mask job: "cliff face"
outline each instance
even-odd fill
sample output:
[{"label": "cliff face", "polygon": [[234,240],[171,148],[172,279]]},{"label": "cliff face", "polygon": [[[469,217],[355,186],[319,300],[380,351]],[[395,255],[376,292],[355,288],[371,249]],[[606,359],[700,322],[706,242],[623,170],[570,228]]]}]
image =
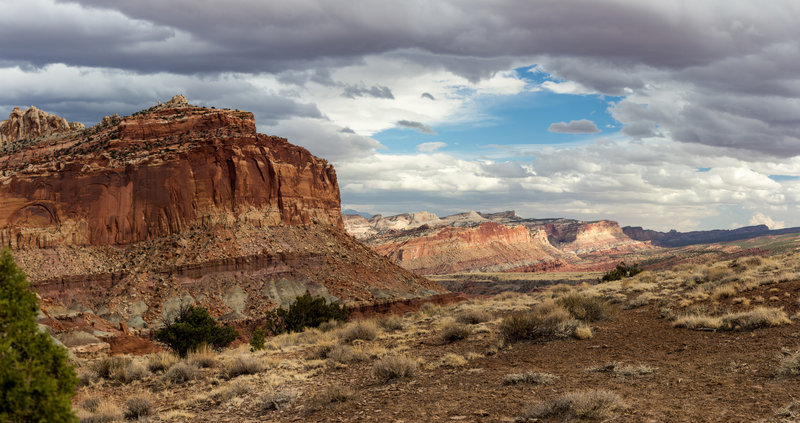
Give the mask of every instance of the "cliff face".
[{"label": "cliff face", "polygon": [[428,275],[475,271],[490,272],[536,272],[540,271],[602,269],[613,266],[621,255],[652,248],[649,244],[631,239],[624,234],[617,223],[609,221],[585,222],[567,219],[525,219],[519,217],[512,211],[487,214],[472,212],[423,221],[421,213],[399,215],[386,218],[379,215],[369,219],[358,216],[345,216],[345,226],[348,232],[362,240],[376,251],[388,257],[396,263],[419,274]]},{"label": "cliff face", "polygon": [[217,315],[232,319],[257,316],[273,306],[287,304],[307,290],[332,300],[359,301],[425,295],[443,291],[438,285],[398,267],[344,234],[335,171],[330,164],[281,138],[257,134],[252,113],[192,106],[180,95],[170,101],[127,117],[109,116],[93,128],[57,133],[42,138],[8,141],[0,149],[0,244],[9,245],[33,284],[53,310],[66,307],[76,310],[88,309],[112,321],[124,321],[136,328],[160,322],[182,305],[197,302]]},{"label": "cliff face", "polygon": [[635,251],[644,247],[642,242],[629,238],[622,230],[617,222],[609,221],[584,222],[566,219],[560,219],[543,225],[551,242],[563,251],[581,255],[612,250],[619,252],[628,250]]},{"label": "cliff face", "polygon": [[0,243],[19,249],[60,245],[117,245],[154,239],[198,225],[243,220],[258,226],[319,223],[342,227],[336,174],[331,165],[283,139],[256,134],[252,113],[197,108],[178,102],[166,104],[153,113],[111,120],[84,139],[82,134],[63,140],[59,147],[48,146],[0,158],[0,173],[9,175],[0,178]]},{"label": "cliff face", "polygon": [[445,226],[438,228],[423,226],[399,236],[389,235],[372,239],[368,243],[374,250],[388,257],[396,263],[419,274],[428,275],[472,271],[496,272],[503,271],[518,271],[522,269],[540,270],[557,268],[565,264],[559,259],[563,254],[549,244],[543,231],[533,233],[523,226],[507,226],[492,222],[486,222],[473,227],[461,227]]},{"label": "cliff face", "polygon": [[49,114],[32,106],[23,112],[18,107],[13,109],[8,120],[0,122],[0,146],[7,142],[36,138],[70,131],[83,129],[84,125],[80,123],[68,122],[64,119],[58,116]]}]

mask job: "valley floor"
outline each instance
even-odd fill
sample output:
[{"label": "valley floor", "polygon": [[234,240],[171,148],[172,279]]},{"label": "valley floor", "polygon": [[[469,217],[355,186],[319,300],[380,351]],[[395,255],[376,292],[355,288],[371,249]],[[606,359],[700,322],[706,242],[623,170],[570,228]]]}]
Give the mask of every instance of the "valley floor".
[{"label": "valley floor", "polygon": [[[667,271],[602,285],[562,286],[537,294],[506,294],[439,307],[431,305],[379,325],[376,339],[348,341],[348,326],[326,332],[316,330],[271,338],[265,351],[251,353],[243,347],[214,356],[215,367],[198,370],[199,376],[185,383],[171,383],[163,374],[149,373],[127,384],[83,374],[87,382],[74,401],[78,410],[87,399],[101,397],[123,409],[127,398],[145,396],[153,403],[150,421],[257,422],[266,421],[465,422],[512,422],[521,418],[530,404],[549,401],[568,393],[601,388],[618,394],[625,404],[599,420],[622,422],[710,422],[795,421],[795,409],[780,410],[800,397],[800,377],[785,368],[800,346],[800,328],[795,318],[753,329],[734,327],[727,331],[708,328],[697,330],[673,327],[676,316],[706,313],[715,316],[762,306],[781,309],[788,316],[797,316],[800,281],[792,271],[798,263],[758,261],[748,270],[737,274],[720,272],[736,266],[736,262]],[[588,339],[563,338],[544,341],[503,342],[500,328],[503,317],[575,290],[616,303],[621,309],[613,318],[592,323],[593,335]],[[404,354],[419,365],[415,375],[387,382],[379,380],[372,371],[386,356]],[[485,313],[489,320],[471,325],[467,338],[447,343],[441,334],[471,313]],[[226,369],[241,355],[257,358],[265,369],[231,379]],[[547,384],[507,384],[508,375],[539,371],[556,377]],[[570,421],[575,418],[567,411],[533,421]],[[82,372],[88,372],[93,363],[85,363]],[[86,420],[93,414],[80,410]],[[722,287],[735,287],[721,295]],[[133,358],[144,364],[148,358]],[[339,356],[331,353],[339,346]]]}]

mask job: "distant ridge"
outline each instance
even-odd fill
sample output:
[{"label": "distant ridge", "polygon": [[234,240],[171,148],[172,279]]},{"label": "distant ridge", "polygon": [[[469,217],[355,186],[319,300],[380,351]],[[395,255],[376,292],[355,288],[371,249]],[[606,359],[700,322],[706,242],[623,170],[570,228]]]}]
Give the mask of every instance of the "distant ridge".
[{"label": "distant ridge", "polygon": [[622,228],[623,232],[629,237],[635,240],[644,241],[651,241],[653,245],[664,247],[681,247],[690,245],[726,242],[749,239],[769,235],[780,235],[794,233],[800,233],[800,227],[796,227],[772,230],[764,224],[760,225],[750,226],[729,230],[717,230],[682,232],[674,230],[667,232],[663,232],[635,227],[627,226]]}]

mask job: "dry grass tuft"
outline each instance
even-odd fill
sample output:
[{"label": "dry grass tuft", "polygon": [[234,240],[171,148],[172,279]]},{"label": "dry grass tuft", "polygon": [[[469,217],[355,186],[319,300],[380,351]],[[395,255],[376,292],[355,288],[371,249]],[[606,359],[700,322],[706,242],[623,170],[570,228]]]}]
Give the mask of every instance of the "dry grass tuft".
[{"label": "dry grass tuft", "polygon": [[531,311],[514,313],[502,320],[499,327],[501,335],[505,341],[511,343],[520,341],[568,337],[574,335],[576,329],[580,323],[572,317],[569,312],[560,306],[549,300],[541,304],[535,306]]},{"label": "dry grass tuft", "polygon": [[472,332],[470,328],[464,324],[450,320],[444,324],[438,335],[438,339],[441,344],[449,344],[469,337]]},{"label": "dry grass tuft", "polygon": [[165,351],[163,351],[149,356],[147,362],[147,369],[154,373],[159,372],[163,372],[170,368],[174,364],[180,361],[179,357],[173,353]]},{"label": "dry grass tuft", "polygon": [[547,402],[540,402],[532,404],[526,408],[520,417],[524,420],[551,417],[561,417],[571,419],[607,419],[612,417],[619,411],[625,408],[625,404],[619,395],[613,392],[605,390],[587,390],[585,391],[571,392]]},{"label": "dry grass tuft", "polygon": [[339,338],[344,342],[350,343],[356,340],[363,340],[367,341],[377,339],[379,331],[377,324],[374,320],[360,320],[358,321],[352,322],[339,330]]},{"label": "dry grass tuft", "polygon": [[405,327],[403,319],[399,317],[394,315],[390,315],[378,321],[378,325],[384,330],[389,331],[401,330]]},{"label": "dry grass tuft", "polygon": [[485,311],[473,309],[469,309],[461,312],[456,315],[456,321],[465,324],[470,324],[470,325],[482,323],[491,320],[491,315]]},{"label": "dry grass tuft", "polygon": [[673,326],[681,328],[696,329],[747,330],[773,326],[777,326],[791,323],[791,321],[783,310],[777,308],[765,307],[757,307],[749,311],[734,313],[729,313],[719,316],[714,316],[699,314],[689,314],[678,317],[673,323]]},{"label": "dry grass tuft", "polygon": [[80,423],[103,423],[116,422],[122,420],[123,414],[119,407],[110,401],[104,400],[92,411],[88,412],[84,410],[79,410],[78,415]]},{"label": "dry grass tuft", "polygon": [[581,340],[590,339],[593,337],[593,333],[592,328],[584,323],[580,323],[574,330],[574,337]]},{"label": "dry grass tuft", "polygon": [[647,375],[654,373],[655,369],[647,365],[622,365],[614,368],[614,372],[615,376],[620,377],[637,377]]},{"label": "dry grass tuft", "polygon": [[136,380],[139,380],[147,376],[148,372],[147,368],[142,364],[127,357],[104,357],[93,362],[91,367],[97,377],[118,382],[124,384],[130,383]]},{"label": "dry grass tuft", "polygon": [[233,378],[242,375],[256,374],[264,371],[265,367],[261,360],[257,357],[250,355],[246,355],[242,354],[234,358],[232,362],[225,368],[225,373],[228,378]]},{"label": "dry grass tuft", "polygon": [[777,374],[781,376],[793,377],[800,376],[800,352],[796,352],[789,355],[782,359],[777,370]]},{"label": "dry grass tuft", "polygon": [[366,361],[370,357],[360,348],[355,348],[349,345],[334,345],[328,352],[325,358],[326,358],[334,362],[346,364],[350,363]]},{"label": "dry grass tuft", "polygon": [[177,384],[183,383],[193,379],[197,376],[197,368],[189,365],[183,362],[179,362],[170,367],[168,371],[164,374],[163,380],[170,383]]},{"label": "dry grass tuft", "polygon": [[135,396],[126,400],[124,407],[124,417],[128,420],[136,420],[150,416],[152,412],[152,403],[149,398],[142,396]]},{"label": "dry grass tuft", "polygon": [[452,353],[448,353],[442,357],[440,361],[440,365],[444,367],[448,367],[455,368],[465,367],[468,363],[467,359],[459,354]]},{"label": "dry grass tuft", "polygon": [[195,349],[189,352],[187,359],[187,362],[200,368],[211,368],[217,366],[217,354],[212,347],[206,344],[201,344]]},{"label": "dry grass tuft", "polygon": [[282,409],[285,406],[293,403],[297,396],[297,392],[293,390],[281,390],[277,391],[273,391],[269,392],[260,399],[261,406],[260,407],[263,411],[278,410]]},{"label": "dry grass tuft", "polygon": [[575,318],[583,321],[590,322],[605,320],[612,317],[618,312],[617,308],[598,297],[583,293],[572,292],[564,295],[558,298],[557,303],[569,312]]},{"label": "dry grass tuft", "polygon": [[313,410],[320,410],[333,403],[343,403],[348,401],[355,397],[355,391],[350,387],[338,385],[332,385],[334,386],[329,386],[316,393],[310,400],[310,408]]},{"label": "dry grass tuft", "polygon": [[524,372],[522,373],[507,374],[503,379],[503,385],[510,385],[525,384],[536,385],[547,385],[559,377],[549,373],[541,372]]},{"label": "dry grass tuft", "polygon": [[418,365],[416,361],[404,355],[393,355],[382,358],[374,364],[373,370],[373,374],[380,382],[386,382],[398,379],[412,376],[416,373]]}]

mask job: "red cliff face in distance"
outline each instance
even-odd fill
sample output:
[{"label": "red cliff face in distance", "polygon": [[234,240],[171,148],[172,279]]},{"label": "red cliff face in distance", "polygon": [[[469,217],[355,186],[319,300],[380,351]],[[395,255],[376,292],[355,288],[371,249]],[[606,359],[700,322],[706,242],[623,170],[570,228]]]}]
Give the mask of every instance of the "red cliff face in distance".
[{"label": "red cliff face in distance", "polygon": [[[74,125],[44,134],[33,125],[13,125],[15,135],[0,142],[0,244],[9,246],[43,298],[141,326],[157,321],[185,302],[201,303],[218,315],[241,318],[290,301],[307,290],[334,300],[354,301],[430,294],[442,288],[397,266],[349,238],[343,231],[337,178],[332,165],[281,138],[257,134],[252,113],[192,106],[182,96],[127,117],[108,116],[97,126],[86,129]],[[15,110],[8,122],[17,122]]]},{"label": "red cliff face in distance", "polygon": [[378,252],[385,255],[400,265],[419,274],[430,275],[466,272],[527,272],[585,270],[596,270],[612,267],[626,254],[652,248],[649,243],[632,240],[624,234],[616,222],[608,221],[586,222],[568,219],[523,219],[510,212],[487,214],[472,212],[439,218],[434,214],[425,212],[385,217],[378,215],[368,219],[355,215],[344,215],[346,231]]}]

